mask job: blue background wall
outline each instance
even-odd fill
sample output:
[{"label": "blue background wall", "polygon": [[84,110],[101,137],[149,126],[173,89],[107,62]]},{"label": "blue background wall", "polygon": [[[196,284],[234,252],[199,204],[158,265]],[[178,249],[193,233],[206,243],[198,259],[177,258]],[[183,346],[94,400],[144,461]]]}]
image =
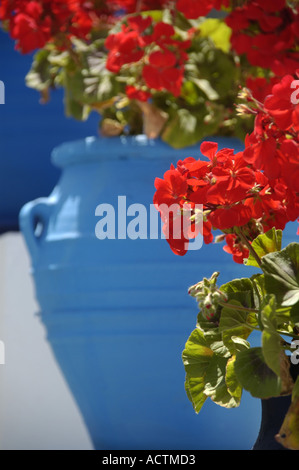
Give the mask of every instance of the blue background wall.
[{"label": "blue background wall", "polygon": [[0,31],[0,78],[5,84],[6,105],[0,105],[0,232],[10,229],[18,229],[18,214],[20,209],[26,202],[41,196],[48,196],[59,176],[59,171],[51,165],[50,154],[53,148],[65,141],[97,134],[97,114],[92,115],[88,121],[84,123],[65,118],[63,106],[63,90],[52,92],[51,101],[46,105],[39,104],[39,93],[25,86],[25,77],[31,66],[32,56],[28,55],[24,56],[14,50],[14,42],[4,33]]},{"label": "blue background wall", "polygon": [[[24,78],[30,67],[32,56],[23,56],[14,50],[14,45],[7,35],[0,33],[0,55],[1,59],[0,76],[6,87],[6,104],[0,106],[0,233],[9,230],[18,230],[18,215],[21,208],[25,203],[38,197],[49,195],[59,176],[59,171],[51,165],[50,156],[52,149],[63,142],[97,134],[98,115],[92,115],[85,124],[64,117],[63,91],[52,93],[51,102],[46,105],[40,105],[38,93],[25,87]],[[235,410],[225,410],[208,401],[198,417],[200,436],[200,449],[250,449],[254,442],[258,432],[260,420],[260,403],[245,393],[240,408]],[[224,271],[227,278],[221,280],[225,282],[231,278],[226,264],[233,262],[218,246],[217,255],[213,246],[203,247],[198,256],[199,270],[198,280],[209,275],[215,270]],[[285,242],[295,238],[295,229],[292,224],[286,233]],[[253,337],[253,341],[259,344],[259,337]],[[209,272],[203,272],[209,265]],[[194,312],[194,322],[197,317]]]}]

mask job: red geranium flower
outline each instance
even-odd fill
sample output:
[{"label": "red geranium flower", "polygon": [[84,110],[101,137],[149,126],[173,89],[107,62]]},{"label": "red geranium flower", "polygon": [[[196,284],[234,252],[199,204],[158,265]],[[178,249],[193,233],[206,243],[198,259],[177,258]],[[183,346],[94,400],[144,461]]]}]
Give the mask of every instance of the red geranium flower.
[{"label": "red geranium flower", "polygon": [[264,105],[265,109],[275,121],[276,124],[283,130],[289,130],[292,126],[295,130],[299,130],[299,104],[295,102],[292,102],[292,94],[294,90],[293,84],[295,81],[294,77],[290,75],[285,75],[279,83],[275,84],[272,89],[272,94],[266,98]]},{"label": "red geranium flower", "polygon": [[136,87],[128,85],[126,88],[126,93],[129,99],[133,99],[145,102],[151,97],[151,94],[150,93],[140,89],[137,89]]},{"label": "red geranium flower", "polygon": [[249,252],[248,248],[238,241],[237,236],[233,234],[228,234],[225,238],[227,244],[223,247],[224,251],[228,253],[233,255],[233,259],[236,263],[241,264],[243,264],[245,259],[249,258]]},{"label": "red geranium flower", "polygon": [[173,204],[181,204],[182,200],[187,194],[187,183],[184,177],[175,169],[172,169],[167,171],[164,175],[164,179],[156,178],[155,182],[156,192],[154,198],[154,203],[158,209],[161,204],[166,204],[169,206]]},{"label": "red geranium flower", "polygon": [[122,24],[122,31],[118,33],[114,34],[108,36],[105,42],[105,46],[109,51],[109,52],[106,64],[106,68],[111,72],[118,73],[123,65],[139,61],[144,55],[144,43],[138,32],[136,30],[132,30],[128,27]]},{"label": "red geranium flower", "polygon": [[183,69],[177,66],[177,58],[174,53],[166,49],[167,50],[154,51],[149,57],[149,65],[145,65],[142,72],[143,77],[147,86],[152,89],[161,90],[165,89],[171,92],[174,96],[178,96],[180,94],[183,78]]}]

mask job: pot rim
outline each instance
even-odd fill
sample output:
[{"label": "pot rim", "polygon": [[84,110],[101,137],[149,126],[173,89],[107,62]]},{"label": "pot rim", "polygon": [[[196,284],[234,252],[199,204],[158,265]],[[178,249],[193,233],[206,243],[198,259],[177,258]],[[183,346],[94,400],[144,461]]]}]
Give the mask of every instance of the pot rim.
[{"label": "pot rim", "polygon": [[[180,149],[176,149],[159,139],[149,139],[143,134],[135,136],[105,137],[90,136],[83,139],[66,142],[58,146],[52,151],[51,158],[52,163],[57,167],[62,168],[75,164],[95,163],[104,160],[125,160],[134,159],[157,160],[173,158],[182,159],[189,157],[199,158],[201,156],[200,149],[201,142],[195,145]],[[233,145],[243,146],[242,142],[238,139],[233,137],[219,137],[215,136],[204,139],[206,141],[218,142],[219,148]]]}]

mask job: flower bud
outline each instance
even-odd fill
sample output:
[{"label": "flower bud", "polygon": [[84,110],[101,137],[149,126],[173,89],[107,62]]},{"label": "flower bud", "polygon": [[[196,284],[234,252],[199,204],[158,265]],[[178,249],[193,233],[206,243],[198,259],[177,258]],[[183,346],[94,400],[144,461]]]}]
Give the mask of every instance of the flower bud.
[{"label": "flower bud", "polygon": [[189,294],[196,298],[201,313],[206,320],[214,322],[218,320],[218,307],[221,300],[226,300],[226,295],[220,291],[218,289],[216,282],[220,272],[214,272],[210,279],[205,278],[201,281],[195,285],[189,288]]}]

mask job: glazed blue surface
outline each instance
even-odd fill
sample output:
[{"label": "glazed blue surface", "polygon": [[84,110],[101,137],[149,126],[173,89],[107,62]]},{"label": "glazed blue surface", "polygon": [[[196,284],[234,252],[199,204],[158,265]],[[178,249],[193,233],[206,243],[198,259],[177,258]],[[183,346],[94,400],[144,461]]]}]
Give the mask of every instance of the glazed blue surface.
[{"label": "glazed blue surface", "polygon": [[[196,324],[197,308],[194,300],[187,296],[188,286],[220,270],[219,282],[224,283],[234,278],[251,276],[257,270],[233,263],[232,258],[222,250],[222,245],[205,245],[198,251],[191,251],[184,257],[174,256],[165,240],[98,240],[95,235],[96,216],[95,209],[99,203],[111,203],[117,209],[117,195],[127,195],[127,205],[134,203],[151,204],[154,192],[153,181],[164,173],[177,160],[188,155],[199,156],[199,147],[175,153],[161,142],[148,142],[144,140],[124,140],[119,147],[119,139],[89,139],[64,144],[52,153],[53,162],[63,168],[61,179],[48,199],[40,199],[25,206],[20,217],[23,232],[31,253],[37,297],[41,308],[41,318],[47,329],[50,343],[80,408],[96,449],[251,449],[258,434],[260,422],[260,402],[244,393],[240,408],[227,410],[207,401],[199,415],[195,414],[184,390],[184,373],[181,356],[185,343]],[[219,140],[220,147],[242,148],[236,140]],[[296,238],[294,223],[286,232],[284,243]],[[32,230],[37,221],[44,227],[38,239]],[[259,345],[259,335],[251,335],[250,340],[253,346]]]}]

